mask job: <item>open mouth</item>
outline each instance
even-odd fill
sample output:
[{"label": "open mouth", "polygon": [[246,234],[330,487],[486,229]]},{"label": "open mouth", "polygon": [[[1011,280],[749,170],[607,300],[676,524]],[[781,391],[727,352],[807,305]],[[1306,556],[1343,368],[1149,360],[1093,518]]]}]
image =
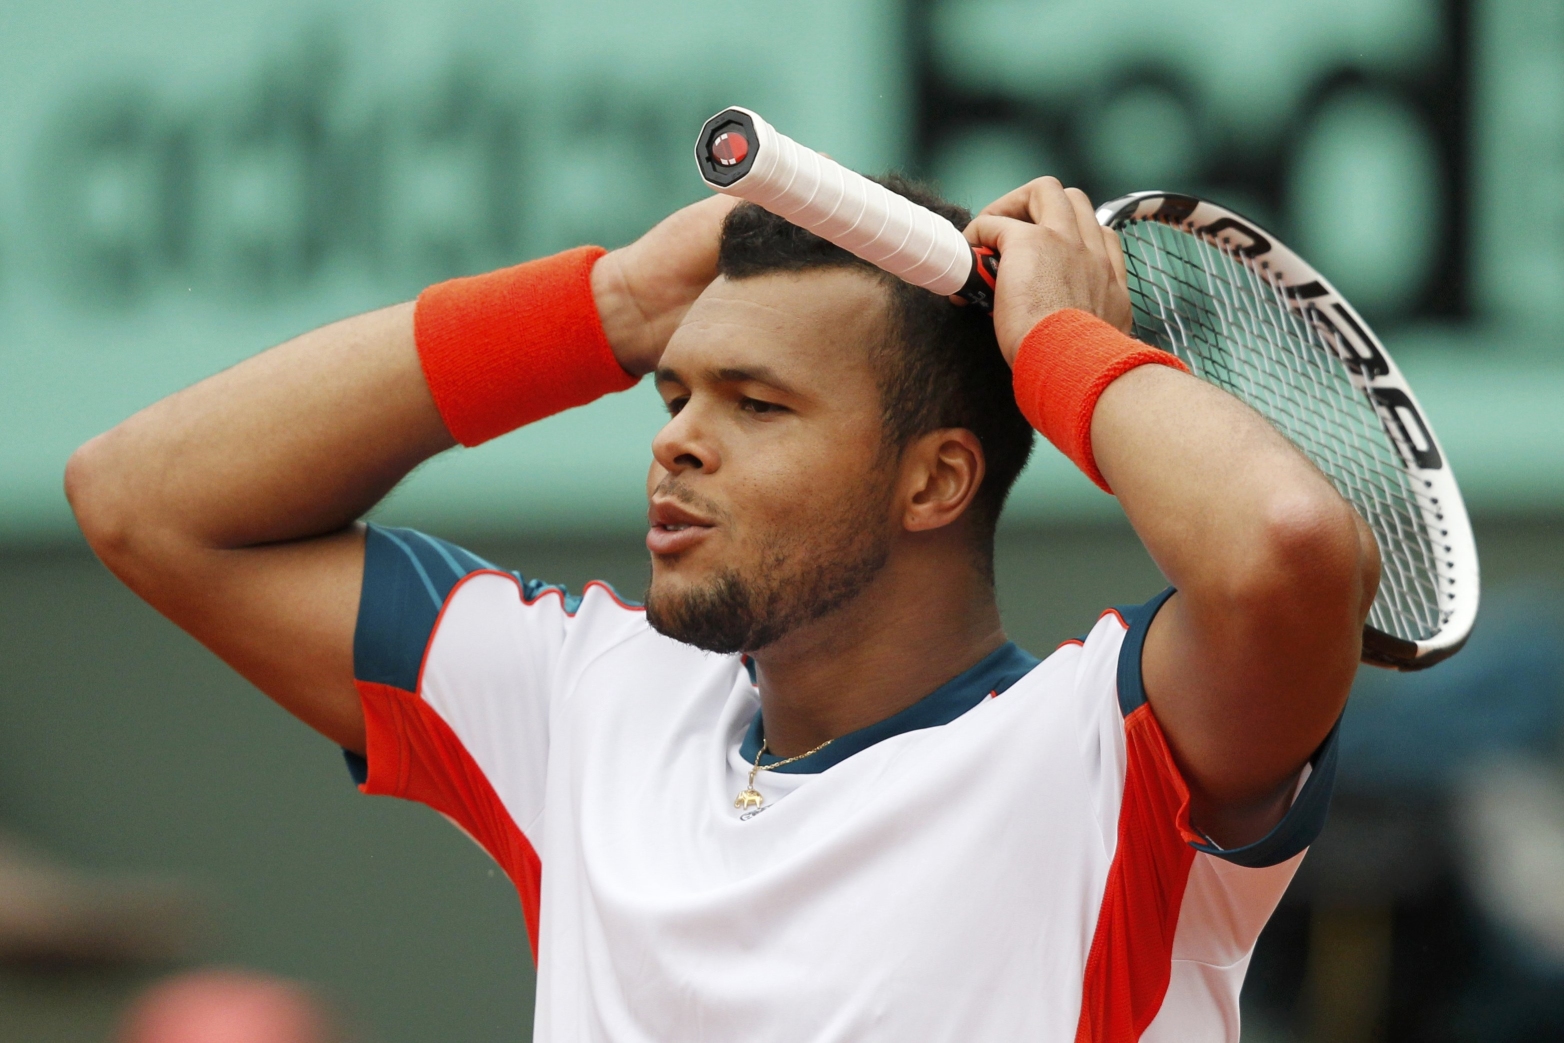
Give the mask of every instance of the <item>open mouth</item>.
[{"label": "open mouth", "polygon": [[656,556],[670,556],[679,554],[691,549],[713,531],[713,526],[681,522],[654,524],[649,528],[646,539],[647,548]]},{"label": "open mouth", "polygon": [[651,504],[648,514],[649,528],[646,541],[649,550],[655,555],[666,556],[679,554],[691,548],[713,530],[714,526],[673,501],[667,500],[656,500]]}]

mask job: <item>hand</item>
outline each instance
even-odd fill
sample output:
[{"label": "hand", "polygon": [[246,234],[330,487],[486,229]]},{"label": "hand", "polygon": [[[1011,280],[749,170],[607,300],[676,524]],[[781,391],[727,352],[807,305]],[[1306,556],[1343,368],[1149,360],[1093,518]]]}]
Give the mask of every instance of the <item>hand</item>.
[{"label": "hand", "polygon": [[666,343],[692,303],[715,277],[722,221],[739,200],[719,194],[674,212],[633,243],[599,258],[591,273],[592,291],[607,339],[622,368],[637,376],[655,370]]},{"label": "hand", "polygon": [[1116,233],[1098,224],[1091,202],[1080,189],[1065,189],[1057,178],[1043,177],[1011,192],[988,206],[966,227],[965,234],[970,243],[989,247],[1000,254],[993,314],[997,339],[1006,360],[1012,363],[1023,337],[1041,320],[1059,309],[1074,308],[1090,312],[1128,333],[1132,323],[1123,254]]}]

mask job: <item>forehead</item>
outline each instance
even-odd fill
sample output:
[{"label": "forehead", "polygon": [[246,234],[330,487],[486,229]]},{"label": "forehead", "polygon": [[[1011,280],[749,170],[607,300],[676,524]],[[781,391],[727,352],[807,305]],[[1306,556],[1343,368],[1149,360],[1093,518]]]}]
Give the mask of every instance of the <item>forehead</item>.
[{"label": "forehead", "polygon": [[874,276],[849,269],[824,269],[800,273],[772,273],[735,280],[719,277],[697,299],[670,340],[660,365],[684,375],[762,366],[804,385],[823,387],[834,381],[872,382],[869,350],[883,337],[886,303],[885,289]]}]

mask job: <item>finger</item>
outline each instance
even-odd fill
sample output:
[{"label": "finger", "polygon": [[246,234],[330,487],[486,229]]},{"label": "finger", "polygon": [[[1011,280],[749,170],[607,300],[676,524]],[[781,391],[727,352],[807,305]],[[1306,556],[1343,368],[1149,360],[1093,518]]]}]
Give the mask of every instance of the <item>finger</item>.
[{"label": "finger", "polygon": [[1033,180],[1012,190],[990,204],[981,211],[980,215],[999,216],[1028,221],[1035,221],[1031,208],[1031,201],[1035,186],[1045,182],[1051,182],[1062,189],[1062,183],[1052,176],[1047,176]]},{"label": "finger", "polygon": [[1117,292],[1113,295],[1117,301],[1117,318],[1112,320],[1124,333],[1134,335],[1134,328],[1133,310],[1127,284],[1127,264],[1121,238],[1114,229],[1103,227],[1103,240],[1109,261],[1113,269]]},{"label": "finger", "polygon": [[1127,275],[1126,262],[1120,238],[1117,232],[1111,228],[1101,227],[1102,237],[1106,255],[1114,271],[1115,279],[1120,286],[1127,288]]},{"label": "finger", "polygon": [[[1030,184],[1031,194],[1028,200],[1028,209],[1033,223],[1049,228],[1073,242],[1084,243],[1071,199],[1057,178],[1040,178]],[[1092,238],[1099,239],[1094,230]]]},{"label": "finger", "polygon": [[679,230],[720,228],[728,213],[744,201],[738,197],[722,194],[714,194],[706,198],[685,206],[666,217],[656,227]]},{"label": "finger", "polygon": [[1017,219],[1028,219],[1025,200],[1030,188],[1030,182],[1006,193],[983,208],[977,216],[999,216]]},{"label": "finger", "polygon": [[1030,222],[996,215],[980,214],[967,225],[964,234],[971,245],[988,247],[1003,255],[1006,237],[1029,228]]},{"label": "finger", "polygon": [[744,202],[740,197],[723,194],[717,194],[688,205],[685,209],[692,213],[713,214],[725,215],[729,211]]},{"label": "finger", "polygon": [[1070,203],[1076,228],[1084,244],[1095,260],[1106,263],[1107,257],[1100,226],[1096,219],[1094,209],[1089,198],[1082,190],[1073,187],[1064,190],[1065,197]]}]

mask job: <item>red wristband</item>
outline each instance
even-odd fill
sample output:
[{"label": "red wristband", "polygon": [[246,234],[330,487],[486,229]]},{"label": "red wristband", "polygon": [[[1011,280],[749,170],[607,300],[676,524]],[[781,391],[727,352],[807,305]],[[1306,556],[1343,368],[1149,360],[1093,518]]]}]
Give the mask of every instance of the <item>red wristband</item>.
[{"label": "red wristband", "polygon": [[1018,405],[1031,424],[1065,454],[1100,488],[1112,493],[1096,465],[1091,448],[1091,421],[1099,397],[1109,384],[1129,370],[1147,364],[1166,365],[1189,373],[1188,367],[1171,353],[1147,347],[1090,313],[1075,309],[1062,309],[1040,320],[1022,340],[1013,364],[1013,384]]},{"label": "red wristband", "polygon": [[452,436],[463,445],[474,446],[526,424],[634,385],[638,379],[621,368],[603,332],[590,285],[591,268],[605,252],[601,247],[587,246],[483,275],[451,280],[429,287],[418,297],[414,317],[415,339],[424,374],[440,414]]}]

